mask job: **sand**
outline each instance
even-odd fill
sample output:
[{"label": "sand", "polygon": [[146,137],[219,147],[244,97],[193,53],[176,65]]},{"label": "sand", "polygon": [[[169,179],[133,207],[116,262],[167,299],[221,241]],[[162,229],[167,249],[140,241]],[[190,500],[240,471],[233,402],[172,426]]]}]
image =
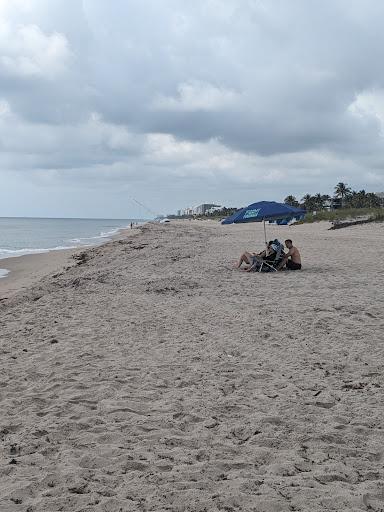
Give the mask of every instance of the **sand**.
[{"label": "sand", "polygon": [[[11,297],[20,291],[25,290],[44,277],[50,274],[60,271],[64,268],[70,267],[76,264],[72,256],[80,252],[85,248],[70,248],[72,249],[56,250],[41,253],[22,255],[24,256],[0,259],[0,301]],[[138,232],[135,227],[134,230],[128,229],[120,229],[116,234],[111,237],[112,240],[118,240],[122,238],[131,237],[136,235]]]},{"label": "sand", "polygon": [[88,250],[66,270],[61,270],[0,303],[1,362],[0,377],[1,436],[0,511],[46,512],[191,511],[380,511],[384,508],[383,362],[383,303],[384,269],[379,255],[384,232],[384,224],[357,226],[338,231],[327,231],[327,223],[269,228],[270,238],[292,238],[302,251],[304,270],[271,274],[247,274],[233,269],[231,263],[243,249],[261,249],[262,229],[261,225],[221,226],[214,222],[173,222],[168,225],[145,225],[136,236]]},{"label": "sand", "polygon": [[10,272],[0,279],[0,300],[10,297],[14,295],[22,290],[27,289],[41,278],[65,266],[72,265],[71,256],[77,251],[69,250],[52,251],[45,253],[40,253],[11,258],[0,259],[0,269]]}]

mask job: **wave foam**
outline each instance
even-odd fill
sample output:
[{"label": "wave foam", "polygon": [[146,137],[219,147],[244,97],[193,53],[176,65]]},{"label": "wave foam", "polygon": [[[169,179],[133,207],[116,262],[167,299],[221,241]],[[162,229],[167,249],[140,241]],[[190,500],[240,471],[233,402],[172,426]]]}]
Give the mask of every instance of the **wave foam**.
[{"label": "wave foam", "polygon": [[68,249],[75,249],[81,247],[88,247],[94,245],[98,245],[96,241],[102,242],[115,235],[120,231],[129,228],[129,225],[117,227],[109,231],[101,231],[99,235],[90,237],[84,237],[68,239],[68,245],[45,248],[33,248],[11,249],[0,248],[0,260],[7,258],[16,257],[33,254],[38,254]]},{"label": "wave foam", "polygon": [[9,273],[10,271],[6,269],[1,269],[0,267],[0,279],[6,277]]},{"label": "wave foam", "polygon": [[36,254],[44,253],[52,251],[56,251],[70,249],[76,249],[78,246],[73,245],[69,246],[60,246],[49,248],[26,248],[14,250],[0,248],[0,259],[10,258],[11,257],[16,257],[25,255]]},{"label": "wave foam", "polygon": [[72,243],[77,243],[82,244],[84,240],[85,241],[97,240],[109,238],[112,236],[116,235],[119,231],[130,228],[128,227],[130,226],[121,226],[123,227],[119,227],[112,229],[114,230],[103,232],[102,230],[99,235],[90,237],[75,238],[68,240]]}]

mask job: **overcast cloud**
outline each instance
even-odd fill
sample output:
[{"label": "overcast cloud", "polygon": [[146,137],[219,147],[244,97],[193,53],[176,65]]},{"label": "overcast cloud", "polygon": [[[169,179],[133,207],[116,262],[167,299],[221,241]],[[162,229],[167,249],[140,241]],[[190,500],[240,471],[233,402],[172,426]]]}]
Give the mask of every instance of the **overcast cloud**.
[{"label": "overcast cloud", "polygon": [[352,188],[384,191],[384,102],[383,33],[384,3],[380,0],[169,0],[0,0],[0,215],[123,217],[148,215],[130,200],[130,196],[148,205],[153,211],[166,213],[190,205],[212,201],[228,205],[243,205],[261,199],[282,200],[287,194],[330,193],[337,181],[346,181]]}]

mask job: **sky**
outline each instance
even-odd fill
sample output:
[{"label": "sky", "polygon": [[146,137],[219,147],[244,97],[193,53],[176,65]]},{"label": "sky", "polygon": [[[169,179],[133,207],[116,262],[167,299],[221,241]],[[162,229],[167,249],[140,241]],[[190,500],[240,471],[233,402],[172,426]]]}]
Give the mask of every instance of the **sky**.
[{"label": "sky", "polygon": [[207,202],[239,207],[260,200],[282,200],[291,193],[300,199],[305,193],[332,193],[336,183],[343,181],[353,188],[384,192],[384,68],[382,64],[384,3],[379,0],[153,0],[0,0],[0,216],[141,218]]}]

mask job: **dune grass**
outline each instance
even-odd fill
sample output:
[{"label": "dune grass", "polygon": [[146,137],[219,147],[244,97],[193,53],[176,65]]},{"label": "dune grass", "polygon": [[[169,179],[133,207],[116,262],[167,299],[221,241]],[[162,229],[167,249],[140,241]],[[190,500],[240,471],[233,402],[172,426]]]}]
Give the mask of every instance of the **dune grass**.
[{"label": "dune grass", "polygon": [[329,211],[327,210],[322,210],[318,211],[315,216],[312,212],[307,213],[305,217],[303,222],[310,223],[320,221],[331,221],[356,220],[363,217],[366,217],[370,219],[379,221],[384,220],[384,209],[380,208],[355,208],[353,209],[350,208],[346,209],[341,209]]}]

